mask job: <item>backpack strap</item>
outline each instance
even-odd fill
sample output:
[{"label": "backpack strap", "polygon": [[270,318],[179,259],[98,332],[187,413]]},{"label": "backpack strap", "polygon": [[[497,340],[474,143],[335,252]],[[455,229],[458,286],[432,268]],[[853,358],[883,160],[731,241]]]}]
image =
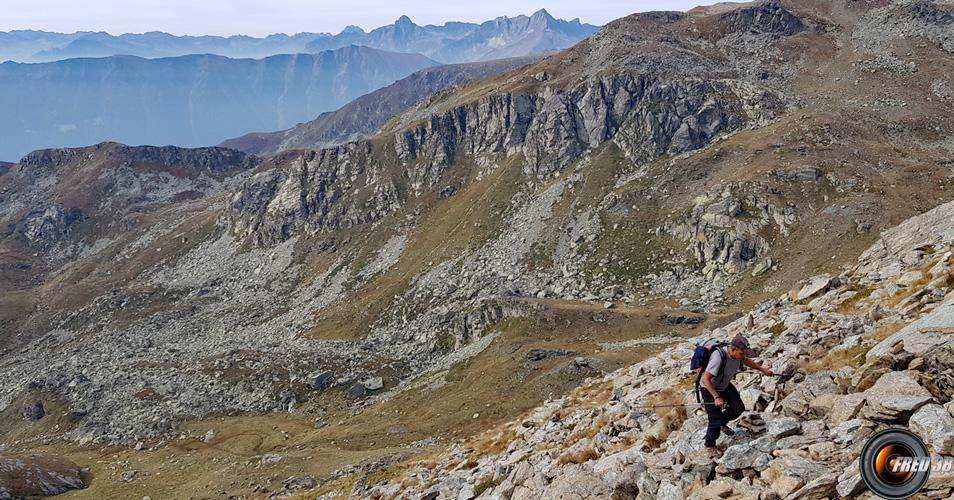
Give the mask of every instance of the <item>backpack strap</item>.
[{"label": "backpack strap", "polygon": [[[727,362],[728,354],[723,344],[719,344],[713,347],[713,351],[718,350],[720,355],[720,365],[716,377],[720,377],[723,376]],[[697,403],[702,403],[701,390],[701,378],[706,371],[706,367],[703,367],[699,372],[695,382],[695,390]],[[711,353],[710,358],[711,360]]]},{"label": "backpack strap", "polygon": [[718,376],[722,377],[724,374],[728,359],[728,355],[727,351],[724,346],[718,346],[717,348],[719,351],[721,360],[719,369]]}]

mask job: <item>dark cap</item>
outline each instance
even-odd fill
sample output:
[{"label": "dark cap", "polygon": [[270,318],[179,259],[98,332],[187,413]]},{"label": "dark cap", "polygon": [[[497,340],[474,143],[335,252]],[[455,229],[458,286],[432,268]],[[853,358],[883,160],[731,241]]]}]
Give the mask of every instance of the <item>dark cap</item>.
[{"label": "dark cap", "polygon": [[755,350],[751,348],[749,342],[747,338],[740,334],[734,337],[731,342],[730,345],[739,349],[743,351],[745,357],[754,357],[757,353]]}]

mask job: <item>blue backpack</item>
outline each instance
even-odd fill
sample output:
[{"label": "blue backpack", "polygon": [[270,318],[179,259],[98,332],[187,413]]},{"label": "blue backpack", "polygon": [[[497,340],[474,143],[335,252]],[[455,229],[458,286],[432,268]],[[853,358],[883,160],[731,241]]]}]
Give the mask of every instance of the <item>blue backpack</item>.
[{"label": "blue backpack", "polygon": [[690,364],[691,369],[697,373],[695,384],[695,390],[697,401],[701,403],[702,399],[700,389],[702,375],[706,368],[710,360],[713,351],[719,348],[721,355],[721,361],[718,373],[721,374],[724,370],[727,362],[728,354],[724,348],[730,344],[723,342],[718,342],[708,338],[707,340],[695,346]]}]

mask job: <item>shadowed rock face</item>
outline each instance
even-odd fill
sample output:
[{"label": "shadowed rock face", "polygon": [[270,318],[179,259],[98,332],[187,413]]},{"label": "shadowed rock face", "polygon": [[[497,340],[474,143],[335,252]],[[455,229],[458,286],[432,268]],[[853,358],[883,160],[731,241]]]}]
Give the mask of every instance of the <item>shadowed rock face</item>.
[{"label": "shadowed rock face", "polygon": [[21,497],[41,497],[57,495],[71,490],[87,488],[88,483],[80,467],[67,460],[50,456],[34,454],[24,455],[16,455],[0,454],[0,498]]},{"label": "shadowed rock face", "polygon": [[741,8],[722,15],[721,20],[728,32],[741,32],[772,33],[782,35],[793,35],[807,29],[798,17],[782,7],[780,1],[774,0],[768,3],[751,7]]}]

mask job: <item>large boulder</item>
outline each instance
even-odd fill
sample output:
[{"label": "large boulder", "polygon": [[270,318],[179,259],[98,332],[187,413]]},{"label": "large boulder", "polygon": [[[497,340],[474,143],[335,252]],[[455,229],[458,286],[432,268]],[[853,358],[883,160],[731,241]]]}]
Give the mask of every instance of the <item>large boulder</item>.
[{"label": "large boulder", "polygon": [[912,414],[909,421],[909,426],[912,432],[913,432],[923,439],[926,444],[931,447],[937,452],[939,447],[945,437],[954,431],[954,421],[948,411],[943,407],[937,404],[932,403],[923,406]]},{"label": "large boulder", "polygon": [[869,426],[872,424],[861,419],[851,419],[831,428],[829,432],[831,438],[834,443],[841,444],[849,444],[858,442],[874,432]]},{"label": "large boulder", "polygon": [[789,496],[811,482],[830,473],[830,468],[823,464],[804,458],[796,456],[782,456],[771,461],[769,465],[760,475],[761,479],[771,486],[774,492],[780,497],[784,498]]},{"label": "large boulder", "polygon": [[864,415],[869,419],[887,423],[905,423],[912,413],[933,400],[931,394],[918,383],[911,374],[914,372],[900,371],[886,373],[880,377],[876,383],[865,392],[866,398],[866,404],[863,410]]},{"label": "large boulder", "polygon": [[806,301],[821,295],[828,291],[830,288],[839,286],[839,281],[837,277],[833,277],[829,275],[820,275],[810,278],[802,287],[792,290],[791,295],[792,301],[797,303]]},{"label": "large boulder", "polygon": [[775,439],[779,439],[794,435],[801,432],[801,420],[791,417],[778,417],[769,420],[767,426],[767,433]]},{"label": "large boulder", "polygon": [[327,388],[334,384],[334,376],[332,372],[328,371],[323,371],[310,374],[305,379],[304,383],[309,389],[316,390],[322,390]]},{"label": "large boulder", "polygon": [[860,412],[866,401],[866,395],[862,393],[853,393],[851,394],[837,396],[832,403],[832,407],[826,418],[829,425],[837,425],[849,420],[854,419]]},{"label": "large boulder", "polygon": [[756,450],[750,444],[744,443],[731,446],[725,450],[722,457],[718,461],[720,471],[731,472],[744,469],[752,469],[761,470],[765,468],[771,460],[771,456],[769,454]]},{"label": "large boulder", "polygon": [[930,396],[921,396],[889,395],[869,399],[864,411],[865,416],[870,419],[881,422],[895,424],[902,424],[907,422],[912,413],[924,406],[934,399]]}]

